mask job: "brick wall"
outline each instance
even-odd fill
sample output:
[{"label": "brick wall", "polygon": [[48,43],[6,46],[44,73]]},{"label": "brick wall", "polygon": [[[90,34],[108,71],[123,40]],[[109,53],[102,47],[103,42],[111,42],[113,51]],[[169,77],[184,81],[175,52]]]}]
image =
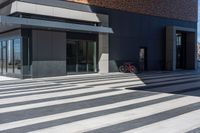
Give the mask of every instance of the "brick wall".
[{"label": "brick wall", "polygon": [[169,18],[185,20],[190,21],[197,21],[197,8],[198,10],[197,3],[198,3],[197,0],[65,0],[68,1],[76,2],[80,3],[93,5],[102,7],[115,9],[143,14],[157,16],[165,17]]}]

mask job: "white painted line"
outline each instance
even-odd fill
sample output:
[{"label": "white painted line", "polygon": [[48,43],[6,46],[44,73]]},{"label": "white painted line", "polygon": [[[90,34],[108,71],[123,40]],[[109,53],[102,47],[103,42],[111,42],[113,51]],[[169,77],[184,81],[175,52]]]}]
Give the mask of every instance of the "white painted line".
[{"label": "white painted line", "polygon": [[[4,113],[8,112],[17,111],[28,109],[32,109],[41,107],[54,106],[52,105],[65,104],[74,102],[78,102],[86,100],[93,100],[98,98],[112,96],[120,94],[122,94],[131,93],[128,91],[118,91],[116,92],[108,92],[101,94],[94,94],[92,95],[79,97],[62,100],[57,100],[48,102],[32,103],[34,104],[22,105],[13,107],[1,108],[0,109],[0,113]],[[74,92],[71,92],[71,94],[68,92],[66,95],[73,95],[72,94]]]},{"label": "white painted line", "polygon": [[77,110],[63,113],[41,117],[33,118],[25,120],[18,121],[9,123],[3,124],[0,125],[0,131],[1,131],[14,128],[31,125],[39,123],[51,121],[58,120],[64,118],[80,115],[87,114],[85,113],[90,113],[100,111],[117,108],[133,104],[141,103],[142,102],[146,102],[152,100],[153,100],[170,96],[173,96],[169,94],[159,94],[157,95],[156,95],[145,97],[140,98],[136,99],[129,100],[116,103],[99,106],[90,108]]},{"label": "white painted line", "polygon": [[194,129],[199,128],[200,124],[200,110],[198,110],[188,113],[163,121],[149,125],[139,128],[125,132],[123,133],[152,133],[156,131],[156,133],[183,133]]},{"label": "white painted line", "polygon": [[[85,132],[101,128],[121,123],[132,120],[149,116],[155,114],[181,107],[195,103],[200,102],[200,100],[199,98],[191,97],[183,97],[185,98],[181,98],[165,102],[152,105],[143,107],[141,108],[130,110],[122,112],[118,112],[113,114],[101,116],[99,117],[88,119],[83,120],[75,122],[69,124],[65,124],[49,128],[41,130],[38,130],[38,132],[47,133],[54,133],[58,131],[60,132],[58,133],[66,133],[66,130],[72,132],[77,132],[75,133],[81,132]],[[36,133],[37,131],[33,132],[31,133]]]},{"label": "white painted line", "polygon": [[[87,93],[103,90],[107,90],[105,89],[111,90],[108,88],[97,87],[80,89],[77,88],[85,87],[81,85],[79,85],[75,87],[60,87],[55,90],[60,91],[58,92],[54,92],[42,94],[35,94],[26,96],[14,97],[15,96],[8,98],[4,98],[0,99],[0,105],[7,104],[22,102],[32,101],[36,100],[40,100],[50,98],[60,97],[64,96],[68,96],[78,94]],[[60,92],[61,91],[63,92]]]},{"label": "white painted line", "polygon": [[32,83],[24,83],[20,84],[8,85],[2,85],[0,86],[0,90],[3,89],[9,89],[7,90],[16,89],[22,87],[32,87],[40,85],[48,85],[46,84],[51,85],[52,83],[52,85],[56,83],[39,82],[34,82]]},{"label": "white painted line", "polygon": [[[0,97],[10,96],[17,95],[30,94],[39,92],[43,93],[41,92],[47,92],[55,90],[62,90],[64,88],[70,88],[68,89],[73,88],[75,88],[75,86],[65,85],[56,85],[58,86],[54,85],[56,86],[42,87],[29,89],[25,89],[16,91],[3,92],[3,93],[7,93],[8,94],[4,94],[0,93]],[[45,90],[38,90],[40,89],[47,89]],[[24,91],[26,92],[23,92]]]}]

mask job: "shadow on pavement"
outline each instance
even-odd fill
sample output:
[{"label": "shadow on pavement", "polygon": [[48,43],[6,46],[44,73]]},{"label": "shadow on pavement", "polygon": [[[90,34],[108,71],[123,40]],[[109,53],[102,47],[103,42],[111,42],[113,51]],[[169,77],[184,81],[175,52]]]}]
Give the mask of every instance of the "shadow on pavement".
[{"label": "shadow on pavement", "polygon": [[151,92],[157,92],[168,93],[185,95],[192,96],[200,96],[200,72],[196,71],[180,71],[176,72],[164,72],[159,74],[157,73],[153,74],[151,71],[151,74],[138,74],[137,76],[144,82],[145,86],[133,87],[128,87],[125,89],[134,90],[139,90]]}]

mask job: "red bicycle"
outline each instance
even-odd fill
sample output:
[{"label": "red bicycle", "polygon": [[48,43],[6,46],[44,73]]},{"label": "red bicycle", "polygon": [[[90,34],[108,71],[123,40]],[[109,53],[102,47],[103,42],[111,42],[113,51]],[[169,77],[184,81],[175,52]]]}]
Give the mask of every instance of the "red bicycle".
[{"label": "red bicycle", "polygon": [[138,73],[137,68],[131,63],[125,63],[119,67],[119,72],[128,73]]}]

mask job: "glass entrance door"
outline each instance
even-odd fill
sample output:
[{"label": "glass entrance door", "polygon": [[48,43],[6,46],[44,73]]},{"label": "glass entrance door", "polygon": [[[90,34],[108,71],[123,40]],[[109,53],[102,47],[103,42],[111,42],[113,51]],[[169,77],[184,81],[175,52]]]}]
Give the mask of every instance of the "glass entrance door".
[{"label": "glass entrance door", "polygon": [[85,41],[79,41],[79,43],[77,47],[78,53],[77,51],[78,56],[77,54],[78,58],[77,56],[78,60],[77,58],[78,61],[77,63],[78,65],[78,72],[87,72],[87,42]]},{"label": "glass entrance door", "polygon": [[71,73],[76,72],[78,71],[77,60],[77,47],[79,42],[78,41],[68,40],[67,43],[67,72]]},{"label": "glass entrance door", "polygon": [[87,52],[88,56],[87,54],[87,71],[90,72],[97,72],[97,46],[96,42],[92,41],[88,41]]},{"label": "glass entrance door", "polygon": [[179,69],[184,69],[185,67],[185,52],[186,54],[185,48],[185,44],[186,46],[185,41],[185,37],[184,33],[180,33],[182,32],[176,34],[176,68]]},{"label": "glass entrance door", "polygon": [[82,73],[97,72],[97,48],[96,43],[95,41],[79,40],[75,40],[71,39],[67,41],[67,73],[71,74],[74,73]]}]

